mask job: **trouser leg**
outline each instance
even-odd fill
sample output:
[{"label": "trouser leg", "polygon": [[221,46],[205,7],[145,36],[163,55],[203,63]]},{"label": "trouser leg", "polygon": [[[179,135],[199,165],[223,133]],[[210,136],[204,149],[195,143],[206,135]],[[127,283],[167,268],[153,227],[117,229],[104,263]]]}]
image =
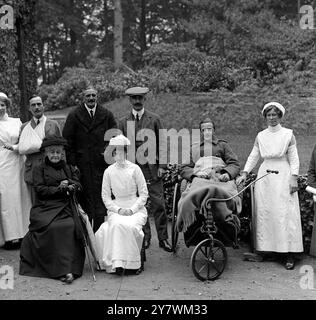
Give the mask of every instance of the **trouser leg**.
[{"label": "trouser leg", "polygon": [[146,241],[150,241],[151,239],[151,230],[149,216],[148,217],[146,223],[143,227],[144,236]]},{"label": "trouser leg", "polygon": [[158,239],[160,241],[168,239],[167,223],[168,221],[167,216],[165,210],[165,203],[164,196],[163,185],[161,180],[157,180],[151,182],[148,186],[149,195],[150,199],[150,208],[155,220],[155,225],[157,233]]}]

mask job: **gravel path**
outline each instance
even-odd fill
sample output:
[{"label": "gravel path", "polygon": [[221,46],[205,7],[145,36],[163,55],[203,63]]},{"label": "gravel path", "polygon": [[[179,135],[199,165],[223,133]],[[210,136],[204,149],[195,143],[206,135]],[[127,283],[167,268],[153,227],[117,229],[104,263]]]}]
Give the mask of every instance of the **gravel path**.
[{"label": "gravel path", "polygon": [[[171,299],[194,300],[227,299],[248,300],[275,299],[279,300],[283,299],[306,300],[316,299],[316,259],[309,256],[304,257],[292,271],[285,270],[283,266],[276,262],[247,262],[242,260],[243,252],[247,251],[247,246],[242,244],[239,249],[228,248],[228,263],[224,272],[218,280],[211,282],[201,282],[194,277],[189,265],[193,247],[187,248],[183,242],[182,234],[180,234],[179,249],[176,255],[165,252],[159,248],[154,227],[151,221],[154,238],[150,247],[147,251],[147,261],[145,265],[145,271],[139,276],[130,275],[122,277],[101,272],[96,273],[97,281],[93,282],[88,264],[86,263],[83,276],[71,285],[66,285],[56,280],[27,277],[18,275],[19,256],[19,250],[11,251],[0,249],[0,266],[9,265],[14,267],[14,289],[0,290],[0,300],[65,300],[76,299],[87,300],[91,299],[96,300],[154,300],[158,299],[165,300]],[[314,289],[301,289],[300,280],[304,274],[300,274],[300,269],[304,264],[314,267]],[[0,274],[0,281],[4,275]]]}]

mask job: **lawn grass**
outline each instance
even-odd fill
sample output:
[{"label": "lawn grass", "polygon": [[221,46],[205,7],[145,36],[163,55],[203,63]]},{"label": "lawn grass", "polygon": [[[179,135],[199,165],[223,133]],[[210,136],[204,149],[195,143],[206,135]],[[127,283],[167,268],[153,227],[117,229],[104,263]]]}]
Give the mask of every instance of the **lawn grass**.
[{"label": "lawn grass", "polygon": [[[237,155],[242,167],[243,168],[248,156],[252,149],[255,137],[254,135],[221,135],[221,138],[226,139],[229,143],[231,147]],[[296,136],[298,151],[300,162],[300,174],[306,174],[308,170],[310,160],[313,148],[316,143],[316,136],[300,136]],[[260,163],[259,163],[254,171],[257,171],[258,167]]]},{"label": "lawn grass", "polygon": [[[264,128],[264,124],[260,118],[260,112],[256,106],[246,105],[238,108],[242,108],[243,112],[237,114],[237,101],[223,101],[217,108],[215,99],[210,105],[210,97],[204,96],[185,96],[177,94],[162,94],[164,95],[150,96],[148,98],[146,108],[160,115],[168,129],[173,128],[177,130],[184,128],[192,129],[197,128],[202,115],[210,109],[215,120],[219,139],[220,138],[226,139],[239,158],[242,169],[252,148],[255,137],[257,132]],[[316,135],[312,133],[314,135],[301,134],[299,130],[295,130],[300,161],[300,174],[306,174],[308,169],[310,159],[313,148],[316,143]],[[122,98],[109,102],[106,106],[115,116],[118,119],[130,111],[130,105],[127,98]],[[308,114],[302,110],[296,110],[297,119],[292,123],[285,122],[285,126],[291,128],[297,123],[304,124],[306,119],[302,119],[303,115],[312,119],[312,113]],[[65,118],[72,108],[67,108],[46,113],[53,118],[59,118],[58,121],[62,124]],[[246,97],[240,97],[239,100],[246,100]]]}]

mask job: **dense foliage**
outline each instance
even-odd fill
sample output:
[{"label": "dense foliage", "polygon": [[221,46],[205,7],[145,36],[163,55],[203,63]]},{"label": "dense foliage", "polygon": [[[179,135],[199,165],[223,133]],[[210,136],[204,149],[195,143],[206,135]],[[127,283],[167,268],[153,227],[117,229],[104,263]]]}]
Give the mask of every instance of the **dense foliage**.
[{"label": "dense foliage", "polygon": [[[309,58],[314,44],[315,36],[313,32],[307,32],[298,28],[296,1],[252,0],[146,0],[121,0],[124,24],[123,36],[124,62],[136,70],[146,65],[153,66],[160,70],[176,62],[186,62],[191,52],[190,61],[199,62],[206,56],[223,58],[230,65],[251,69],[254,76],[266,81],[281,73],[302,58]],[[36,12],[36,28],[40,62],[39,66],[43,82],[47,84],[54,83],[62,74],[65,68],[85,65],[92,54],[102,58],[113,59],[113,39],[114,9],[113,0],[79,0],[39,0]],[[182,43],[189,43],[186,47],[176,45]]]},{"label": "dense foliage", "polygon": [[[1,91],[4,91],[13,101],[13,106],[9,113],[16,116],[22,113],[25,117],[25,109],[26,105],[21,105],[21,101],[25,101],[26,97],[28,97],[36,91],[37,81],[37,57],[35,45],[35,38],[34,27],[35,23],[33,14],[35,10],[35,0],[26,1],[20,0],[16,1],[7,1],[4,3],[13,6],[14,18],[14,30],[0,29],[0,67],[1,71],[0,84]],[[25,100],[20,100],[23,94]]]}]

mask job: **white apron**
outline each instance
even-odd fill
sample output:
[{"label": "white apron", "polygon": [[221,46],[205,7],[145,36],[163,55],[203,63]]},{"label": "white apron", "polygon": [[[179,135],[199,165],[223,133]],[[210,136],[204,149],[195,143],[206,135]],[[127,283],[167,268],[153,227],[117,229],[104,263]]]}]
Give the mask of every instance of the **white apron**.
[{"label": "white apron", "polygon": [[303,252],[302,232],[300,212],[298,196],[297,192],[290,194],[290,185],[291,172],[287,154],[288,149],[292,136],[292,130],[286,128],[282,128],[278,131],[272,132],[267,129],[262,131],[258,135],[258,142],[260,154],[264,161],[261,165],[258,172],[258,178],[266,173],[267,169],[275,170],[279,171],[279,174],[271,174],[255,183],[255,201],[256,201],[254,222],[255,241],[255,247],[258,251],[281,252]]},{"label": "white apron", "polygon": [[28,230],[30,209],[31,209],[31,204],[30,195],[23,178],[24,156],[19,155],[17,152],[8,150],[3,147],[3,143],[8,143],[16,145],[18,141],[21,125],[21,121],[18,119],[5,116],[0,122],[0,183],[1,203],[0,226],[0,246],[4,241],[8,241],[23,238]]}]

